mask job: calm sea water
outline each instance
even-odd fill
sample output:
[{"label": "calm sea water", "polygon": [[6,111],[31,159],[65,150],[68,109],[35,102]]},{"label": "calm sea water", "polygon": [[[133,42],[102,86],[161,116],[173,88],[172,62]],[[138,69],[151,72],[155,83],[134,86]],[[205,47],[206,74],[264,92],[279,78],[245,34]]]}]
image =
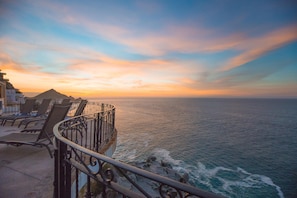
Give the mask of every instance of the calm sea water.
[{"label": "calm sea water", "polygon": [[188,173],[190,177],[190,183],[200,188],[229,197],[297,197],[297,100],[289,99],[202,99],[184,98],[180,99],[166,98],[160,98],[126,99],[104,99],[99,101],[116,105],[116,126],[119,132],[117,149],[113,157],[126,162],[144,161],[148,156],[154,155],[161,159],[171,163],[174,169],[182,173]]}]

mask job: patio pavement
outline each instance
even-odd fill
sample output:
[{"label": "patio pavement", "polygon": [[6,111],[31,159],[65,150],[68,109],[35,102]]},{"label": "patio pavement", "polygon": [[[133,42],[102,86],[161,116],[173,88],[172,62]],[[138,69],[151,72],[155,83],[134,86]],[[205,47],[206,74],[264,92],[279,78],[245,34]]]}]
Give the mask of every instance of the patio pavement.
[{"label": "patio pavement", "polygon": [[[0,144],[0,198],[11,198],[9,197],[17,198],[53,198],[54,165],[54,158],[50,158],[50,156],[46,148],[41,148],[30,146],[25,145],[18,147],[12,146],[10,145]],[[14,132],[19,132],[21,129],[17,127],[17,123],[15,126],[9,126],[9,124],[6,126],[0,126],[0,136],[4,136]]]}]

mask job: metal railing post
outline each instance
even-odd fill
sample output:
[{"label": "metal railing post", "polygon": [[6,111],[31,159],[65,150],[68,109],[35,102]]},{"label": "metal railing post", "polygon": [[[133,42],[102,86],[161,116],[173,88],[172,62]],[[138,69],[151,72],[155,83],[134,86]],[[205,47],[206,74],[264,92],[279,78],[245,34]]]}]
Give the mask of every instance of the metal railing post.
[{"label": "metal railing post", "polygon": [[[58,152],[59,152],[58,148],[55,148],[54,153],[54,183],[53,181],[54,189],[54,198],[58,198],[59,190],[58,181],[59,175],[59,171],[58,166],[59,168]],[[58,141],[57,139],[56,141]]]},{"label": "metal railing post", "polygon": [[[64,158],[64,161],[63,162],[65,167],[65,194],[66,196],[64,197],[71,198],[71,165],[67,162],[65,160],[66,160],[66,156],[68,158],[68,156],[65,155]],[[69,156],[70,154],[70,152],[66,151],[68,154]],[[67,149],[66,145],[65,144],[65,149]],[[69,157],[70,158],[70,155]]]},{"label": "metal railing post", "polygon": [[71,196],[71,166],[65,162],[67,149],[67,145],[64,143],[58,140],[56,140],[56,147],[57,147],[54,152],[55,169],[54,174],[54,197],[57,198],[70,198]]}]

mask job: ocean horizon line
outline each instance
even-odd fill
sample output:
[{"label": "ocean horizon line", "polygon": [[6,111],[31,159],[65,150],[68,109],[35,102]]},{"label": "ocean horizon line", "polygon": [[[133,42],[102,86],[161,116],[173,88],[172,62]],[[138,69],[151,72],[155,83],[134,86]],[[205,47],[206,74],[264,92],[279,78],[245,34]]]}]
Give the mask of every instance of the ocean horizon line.
[{"label": "ocean horizon line", "polygon": [[252,99],[275,100],[283,99],[286,100],[297,100],[297,97],[200,97],[182,96],[179,97],[175,96],[170,97],[168,96],[165,97],[161,96],[114,96],[116,97],[108,96],[99,96],[97,97],[84,97],[87,99],[92,99],[90,100],[97,99],[250,99],[254,100]]}]

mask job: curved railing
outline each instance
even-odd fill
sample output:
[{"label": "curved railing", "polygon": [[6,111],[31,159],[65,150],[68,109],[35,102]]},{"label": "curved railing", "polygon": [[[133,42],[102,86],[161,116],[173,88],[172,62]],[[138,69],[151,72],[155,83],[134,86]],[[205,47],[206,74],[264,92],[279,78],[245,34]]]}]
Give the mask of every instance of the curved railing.
[{"label": "curved railing", "polygon": [[[115,128],[115,107],[111,105],[100,105],[100,110],[96,113],[75,117],[61,122],[54,126],[55,144],[55,179],[54,183],[55,189],[54,196],[58,198],[73,197],[220,197],[216,195],[191,186],[187,184],[170,179],[110,158],[115,149],[117,132]],[[153,189],[144,188],[139,183],[140,179],[153,183]]]}]

